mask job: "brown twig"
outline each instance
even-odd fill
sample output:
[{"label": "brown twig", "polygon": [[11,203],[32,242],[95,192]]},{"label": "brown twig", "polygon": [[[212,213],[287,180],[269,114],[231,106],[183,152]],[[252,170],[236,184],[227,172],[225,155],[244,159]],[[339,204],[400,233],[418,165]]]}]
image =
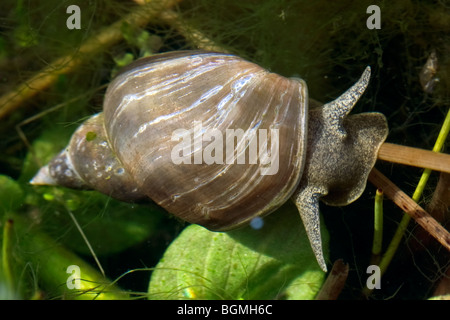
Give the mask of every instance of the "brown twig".
[{"label": "brown twig", "polygon": [[381,145],[378,155],[378,159],[395,163],[418,167],[431,169],[432,170],[450,173],[450,155],[416,148],[410,147],[389,143],[385,143]]},{"label": "brown twig", "polygon": [[338,259],[333,265],[332,269],[330,273],[317,296],[316,295],[316,300],[336,300],[340,294],[346,282],[348,276],[349,268],[348,264],[345,264],[342,259]]}]

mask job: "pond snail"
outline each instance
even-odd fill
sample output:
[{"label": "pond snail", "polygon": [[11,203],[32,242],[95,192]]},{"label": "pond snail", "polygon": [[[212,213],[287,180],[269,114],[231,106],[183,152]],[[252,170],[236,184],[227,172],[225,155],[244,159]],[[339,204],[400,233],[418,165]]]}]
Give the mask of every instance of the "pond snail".
[{"label": "pond snail", "polygon": [[215,231],[226,231],[246,224],[254,218],[269,214],[291,198],[298,208],[313,250],[321,269],[326,270],[319,227],[319,199],[328,205],[343,206],[355,201],[364,190],[368,175],[375,163],[378,150],[388,134],[386,118],[378,112],[347,116],[368,85],[371,69],[367,67],[360,79],[336,100],[323,105],[309,99],[306,83],[300,79],[282,77],[234,55],[200,51],[181,51],[161,54],[138,60],[126,67],[109,85],[104,100],[103,112],[93,116],[80,126],[71,138],[68,146],[31,180],[33,185],[57,185],[75,188],[94,189],[123,201],[136,201],[149,198],[179,218]]}]

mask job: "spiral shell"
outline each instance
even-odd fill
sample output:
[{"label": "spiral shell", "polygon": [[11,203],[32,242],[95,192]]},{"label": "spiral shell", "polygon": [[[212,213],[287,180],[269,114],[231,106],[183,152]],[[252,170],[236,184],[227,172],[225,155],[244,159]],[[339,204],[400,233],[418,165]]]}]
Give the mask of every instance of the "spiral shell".
[{"label": "spiral shell", "polygon": [[247,223],[255,217],[270,213],[292,197],[299,209],[314,251],[321,267],[326,270],[319,233],[318,202],[319,198],[332,205],[345,205],[359,197],[365,187],[368,173],[375,163],[377,151],[387,134],[386,120],[383,115],[376,113],[347,116],[366,88],[370,75],[369,67],[358,82],[338,99],[322,106],[309,109],[308,89],[304,80],[285,78],[233,55],[199,51],[162,54],[138,60],[127,67],[112,81],[107,90],[102,113],[91,118],[77,130],[66,149],[47,166],[42,168],[33,180],[32,184],[50,184],[95,189],[119,199],[133,201],[150,198],[171,213],[189,222],[202,225],[211,230],[220,231],[232,229]]}]

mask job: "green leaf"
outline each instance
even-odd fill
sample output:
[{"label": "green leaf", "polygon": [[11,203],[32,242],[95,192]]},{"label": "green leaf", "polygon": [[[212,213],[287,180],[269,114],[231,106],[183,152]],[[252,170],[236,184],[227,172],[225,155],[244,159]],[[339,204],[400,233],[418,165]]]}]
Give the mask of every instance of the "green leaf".
[{"label": "green leaf", "polygon": [[[186,228],[167,250],[152,275],[148,290],[150,299],[313,299],[321,286],[325,275],[318,265],[295,207],[290,201],[277,211],[264,218],[264,226],[258,230],[247,227],[225,233],[213,232],[197,225],[192,225]],[[321,228],[324,248],[328,248],[328,235],[325,228]]]}]

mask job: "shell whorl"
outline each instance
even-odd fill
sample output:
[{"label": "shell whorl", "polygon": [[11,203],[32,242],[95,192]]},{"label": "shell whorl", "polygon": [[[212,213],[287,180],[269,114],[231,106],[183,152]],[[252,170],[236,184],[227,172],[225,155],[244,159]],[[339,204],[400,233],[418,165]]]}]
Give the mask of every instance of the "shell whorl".
[{"label": "shell whorl", "polygon": [[137,201],[146,197],[142,190],[136,185],[126,169],[118,160],[111,148],[105,134],[103,113],[99,113],[89,118],[76,130],[72,136],[68,146],[47,165],[41,168],[37,174],[29,183],[36,185],[57,185],[71,188],[82,189],[93,189],[99,191],[112,197],[124,201]]},{"label": "shell whorl", "polygon": [[[170,212],[187,221],[200,224],[212,230],[224,230],[236,227],[259,215],[269,213],[285,202],[295,190],[302,172],[305,156],[305,139],[308,101],[306,84],[301,80],[291,80],[269,72],[254,64],[232,55],[198,52],[188,54],[178,53],[142,60],[130,66],[110,84],[104,101],[105,127],[112,148],[122,164],[133,163],[132,167],[126,168],[139,186],[151,198]],[[272,157],[277,156],[279,162],[275,180],[272,176],[261,174],[261,161],[251,164],[247,137],[236,137],[235,148],[244,147],[246,163],[237,165],[237,153],[232,156],[232,164],[225,163],[227,139],[226,132],[230,129],[259,132],[265,130],[269,139],[261,149],[269,149],[275,137],[271,135],[271,129],[278,130],[278,149]],[[188,163],[174,164],[171,152],[181,142],[172,140],[174,132],[180,129],[191,130],[192,147],[188,154],[193,163],[197,154],[206,149],[212,140],[207,139],[196,145],[195,126],[199,121],[203,132],[213,131],[222,133],[222,150],[223,164]]]}]

